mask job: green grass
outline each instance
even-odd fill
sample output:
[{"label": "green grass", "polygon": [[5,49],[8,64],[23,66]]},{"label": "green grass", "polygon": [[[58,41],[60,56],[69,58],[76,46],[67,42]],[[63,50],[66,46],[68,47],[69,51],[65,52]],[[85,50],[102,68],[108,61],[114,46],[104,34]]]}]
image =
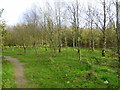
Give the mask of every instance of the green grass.
[{"label": "green grass", "polygon": [[11,64],[12,63],[10,63],[6,60],[3,58],[2,63],[2,88],[16,88],[17,87],[14,75],[13,72],[14,74],[14,70]]},{"label": "green grass", "polygon": [[[0,90],[2,87],[2,59],[0,59]],[[0,54],[0,56],[1,56],[1,55]]]},{"label": "green grass", "polygon": [[[28,48],[26,54],[23,53],[23,49],[21,48],[12,47],[10,48],[5,49],[3,54],[7,56],[11,56],[17,58],[22,62],[29,63],[24,65],[25,69],[25,75],[28,81],[28,83],[29,87],[34,88],[120,88],[120,87],[118,84],[118,70],[120,70],[117,66],[118,64],[117,58],[113,57],[108,57],[112,53],[109,51],[107,52],[107,56],[105,57],[101,57],[101,49],[97,49],[93,52],[88,50],[89,49],[81,49],[81,60],[79,60],[77,52],[77,50],[73,50],[73,48],[63,48],[61,53],[56,53],[52,51],[50,51],[50,48],[47,52],[43,47],[37,49],[37,54],[36,51],[34,49]],[[104,81],[108,80],[108,84],[105,84]]]}]

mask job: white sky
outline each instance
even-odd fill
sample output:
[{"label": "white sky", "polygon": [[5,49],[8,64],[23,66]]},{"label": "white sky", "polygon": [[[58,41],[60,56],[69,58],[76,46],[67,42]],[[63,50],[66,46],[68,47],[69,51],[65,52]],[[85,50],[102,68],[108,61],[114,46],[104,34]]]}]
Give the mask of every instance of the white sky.
[{"label": "white sky", "polygon": [[26,11],[26,9],[30,8],[31,7],[33,3],[35,3],[39,2],[40,5],[44,5],[42,4],[43,2],[43,0],[0,0],[0,8],[4,8],[4,12],[2,16],[3,16],[3,17],[6,21],[8,25],[13,25],[19,22],[19,21],[21,17],[19,17],[23,14],[22,13]]},{"label": "white sky", "polygon": [[[37,4],[36,3],[40,5],[41,7],[45,7],[44,4],[46,1],[49,2],[50,2],[51,6],[52,4],[52,3],[59,0],[5,0],[0,0],[0,9],[3,8],[4,8],[4,12],[2,16],[3,16],[3,17],[9,26],[10,25],[16,25],[14,24],[19,23],[22,17],[20,16],[24,13],[22,12],[25,12],[27,8],[28,10],[33,4],[33,3]],[[88,2],[91,3],[93,3],[93,5],[96,0],[79,0],[80,3],[83,3],[84,1],[84,4]],[[59,1],[64,1],[71,2],[76,0],[60,0]]]}]

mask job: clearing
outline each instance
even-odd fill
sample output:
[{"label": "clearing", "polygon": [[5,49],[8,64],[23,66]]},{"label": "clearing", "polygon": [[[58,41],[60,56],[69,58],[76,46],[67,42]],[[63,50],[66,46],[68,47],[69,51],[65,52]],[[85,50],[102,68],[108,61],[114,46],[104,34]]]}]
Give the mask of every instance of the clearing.
[{"label": "clearing", "polygon": [[[44,47],[40,46],[42,47],[37,48],[37,54],[36,51],[34,48],[27,48],[27,51],[25,55],[24,52],[23,48],[11,47],[6,48],[3,53],[4,56],[7,56],[6,58],[10,60],[10,62],[14,64],[16,74],[17,82],[19,85],[20,83],[19,88],[21,85],[22,87],[21,82],[25,84],[27,79],[27,85],[32,88],[94,88],[119,88],[120,86],[118,85],[119,79],[118,80],[119,75],[118,70],[119,72],[118,63],[118,59],[115,57],[110,56],[113,54],[109,49],[106,53],[106,57],[101,57],[101,49],[97,49],[93,52],[88,50],[89,49],[83,48],[81,50],[81,60],[79,60],[77,50],[72,48],[63,48],[61,53],[54,52],[50,50],[50,48],[49,47],[47,52]],[[25,64],[25,63],[29,63],[30,64]],[[23,65],[24,63],[24,67],[23,69]],[[13,58],[12,59],[11,57],[15,57]],[[17,58],[18,60],[14,59]],[[8,57],[8,56],[12,56],[10,57]],[[28,88],[28,86],[25,87]],[[3,78],[5,77],[4,75]]]}]

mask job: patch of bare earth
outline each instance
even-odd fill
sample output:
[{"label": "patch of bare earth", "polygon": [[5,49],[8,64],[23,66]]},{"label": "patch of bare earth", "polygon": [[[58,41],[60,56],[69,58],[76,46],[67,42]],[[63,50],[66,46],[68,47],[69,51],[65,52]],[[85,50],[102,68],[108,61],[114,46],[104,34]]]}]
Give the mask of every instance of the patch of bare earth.
[{"label": "patch of bare earth", "polygon": [[14,73],[16,80],[16,81],[18,88],[20,88],[24,87],[24,86],[26,83],[27,82],[24,75],[24,70],[23,65],[27,63],[21,63],[18,59],[10,57],[11,56],[4,56],[6,60],[7,59],[10,63],[12,63],[15,70]]}]

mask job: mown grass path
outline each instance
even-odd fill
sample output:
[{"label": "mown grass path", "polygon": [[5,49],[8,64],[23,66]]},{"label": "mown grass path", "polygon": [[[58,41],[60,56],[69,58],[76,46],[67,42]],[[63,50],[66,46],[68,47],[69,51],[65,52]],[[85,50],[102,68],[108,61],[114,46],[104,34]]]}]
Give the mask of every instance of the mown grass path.
[{"label": "mown grass path", "polygon": [[9,62],[13,64],[13,68],[15,69],[14,73],[16,80],[18,89],[19,88],[25,87],[24,86],[26,83],[27,82],[24,75],[24,70],[23,65],[26,63],[23,63],[19,62],[19,60],[15,58],[13,58],[9,56],[4,56]]}]

